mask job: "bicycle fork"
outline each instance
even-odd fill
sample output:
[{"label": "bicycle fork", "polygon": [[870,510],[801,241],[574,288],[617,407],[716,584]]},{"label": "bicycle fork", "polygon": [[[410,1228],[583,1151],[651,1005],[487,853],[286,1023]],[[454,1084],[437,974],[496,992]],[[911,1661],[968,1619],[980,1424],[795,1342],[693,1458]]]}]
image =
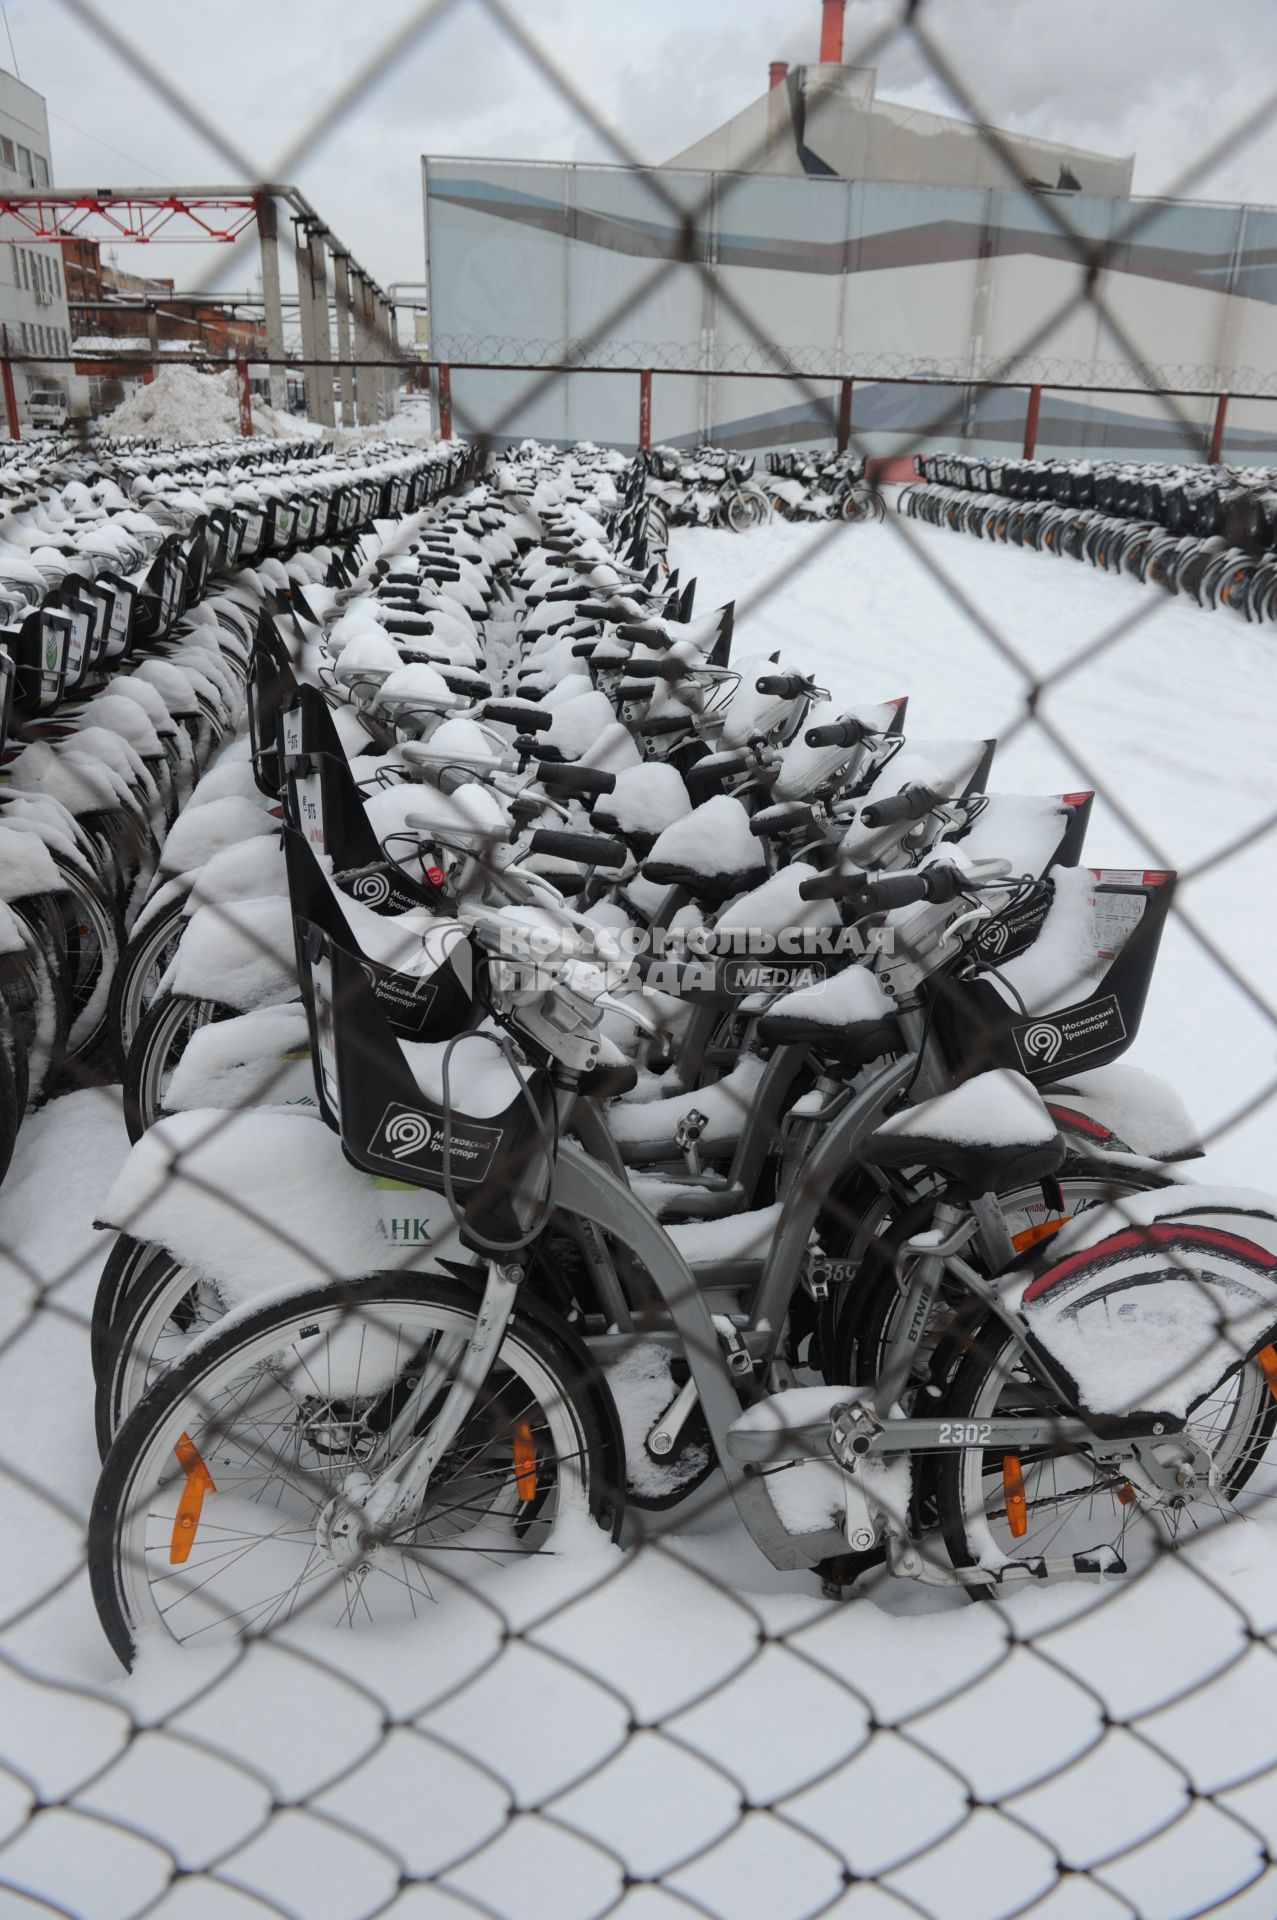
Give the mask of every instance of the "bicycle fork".
[{"label": "bicycle fork", "polygon": [[[348,1476],[345,1486],[333,1497],[320,1521],[321,1541],[338,1565],[349,1568],[359,1564],[391,1536],[402,1517],[423,1507],[435,1469],[460,1432],[490,1374],[504,1339],[524,1276],[523,1266],[490,1261],[484,1291],[470,1337],[457,1335],[440,1342],[388,1428],[373,1458],[390,1462],[371,1476],[363,1470]],[[425,1409],[455,1365],[456,1370],[440,1408],[425,1433],[412,1437]]]}]

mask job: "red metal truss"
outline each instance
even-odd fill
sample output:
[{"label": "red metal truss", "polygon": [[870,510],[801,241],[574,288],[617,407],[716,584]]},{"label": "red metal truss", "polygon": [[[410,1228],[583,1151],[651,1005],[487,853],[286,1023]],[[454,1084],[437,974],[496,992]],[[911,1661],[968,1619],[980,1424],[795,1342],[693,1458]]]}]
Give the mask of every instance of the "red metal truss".
[{"label": "red metal truss", "polygon": [[0,194],[0,242],[64,242],[90,240],[105,243],[229,243],[237,239],[256,219],[256,203],[252,190],[234,191],[119,190],[97,191],[48,189]]}]

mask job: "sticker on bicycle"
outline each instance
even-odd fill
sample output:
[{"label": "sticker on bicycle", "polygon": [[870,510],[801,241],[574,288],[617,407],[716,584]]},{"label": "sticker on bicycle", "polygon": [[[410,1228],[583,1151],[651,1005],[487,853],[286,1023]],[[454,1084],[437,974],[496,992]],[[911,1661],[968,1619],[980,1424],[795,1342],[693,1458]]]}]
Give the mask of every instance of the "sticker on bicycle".
[{"label": "sticker on bicycle", "polygon": [[1064,1011],[1018,1025],[1013,1030],[1017,1051],[1026,1072],[1073,1063],[1125,1039],[1126,1029],[1116,996],[1109,994]]},{"label": "sticker on bicycle", "polygon": [[991,1423],[959,1422],[940,1422],[938,1430],[937,1445],[961,1447],[986,1445],[990,1442],[992,1430]]},{"label": "sticker on bicycle", "polygon": [[1032,945],[1045,919],[1050,903],[1049,894],[1044,889],[1038,891],[1026,902],[997,915],[980,928],[973,943],[980,958],[994,963],[1016,957]]},{"label": "sticker on bicycle", "polygon": [[322,778],[317,772],[296,777],[295,788],[299,825],[308,842],[321,854],[326,851]]},{"label": "sticker on bicycle", "polygon": [[[445,1130],[441,1115],[415,1109],[398,1102],[389,1103],[369,1142],[370,1153],[401,1169],[440,1176],[445,1168]],[[478,1183],[486,1176],[502,1136],[501,1128],[479,1126],[455,1118],[449,1120],[446,1140],[448,1175],[458,1185]]]},{"label": "sticker on bicycle", "polygon": [[302,709],[299,706],[283,710],[281,717],[282,741],[283,752],[289,756],[302,754],[303,749]]},{"label": "sticker on bicycle", "polygon": [[420,1033],[426,1025],[430,1011],[438,995],[437,984],[365,959],[361,965],[379,1003],[401,1033]]}]

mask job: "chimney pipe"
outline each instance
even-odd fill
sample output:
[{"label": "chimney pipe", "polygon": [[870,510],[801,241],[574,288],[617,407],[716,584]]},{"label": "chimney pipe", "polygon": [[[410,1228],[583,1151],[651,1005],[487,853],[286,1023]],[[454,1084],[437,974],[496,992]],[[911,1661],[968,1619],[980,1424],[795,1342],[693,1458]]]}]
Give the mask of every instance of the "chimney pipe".
[{"label": "chimney pipe", "polygon": [[786,81],[789,71],[789,63],[781,61],[771,62],[769,68],[769,91],[781,85]]},{"label": "chimney pipe", "polygon": [[841,64],[843,60],[845,0],[822,0],[822,17],[820,51],[820,64]]}]

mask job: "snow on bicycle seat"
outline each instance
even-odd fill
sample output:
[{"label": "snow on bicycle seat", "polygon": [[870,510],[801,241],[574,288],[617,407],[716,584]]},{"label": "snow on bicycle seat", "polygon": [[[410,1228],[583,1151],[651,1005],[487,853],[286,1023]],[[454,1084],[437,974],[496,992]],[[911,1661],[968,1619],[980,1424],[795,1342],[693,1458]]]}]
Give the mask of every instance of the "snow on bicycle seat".
[{"label": "snow on bicycle seat", "polygon": [[768,876],[759,843],[750,832],[749,817],[739,800],[717,794],[662,831],[643,865],[643,877],[657,885],[682,887],[704,900],[721,904],[762,883]]},{"label": "snow on bicycle seat", "polygon": [[974,1077],[949,1092],[901,1112],[884,1122],[859,1149],[862,1160],[885,1167],[924,1167],[935,1170],[970,1193],[982,1194],[1038,1181],[1056,1172],[1065,1158],[1065,1144],[1046,1109],[1028,1080],[1010,1069],[996,1069]]},{"label": "snow on bicycle seat", "polygon": [[860,1065],[898,1049],[902,1043],[894,1004],[873,974],[853,964],[833,976],[782,995],[758,1021],[758,1037],[766,1045],[807,1044],[823,1057],[843,1065]]}]

